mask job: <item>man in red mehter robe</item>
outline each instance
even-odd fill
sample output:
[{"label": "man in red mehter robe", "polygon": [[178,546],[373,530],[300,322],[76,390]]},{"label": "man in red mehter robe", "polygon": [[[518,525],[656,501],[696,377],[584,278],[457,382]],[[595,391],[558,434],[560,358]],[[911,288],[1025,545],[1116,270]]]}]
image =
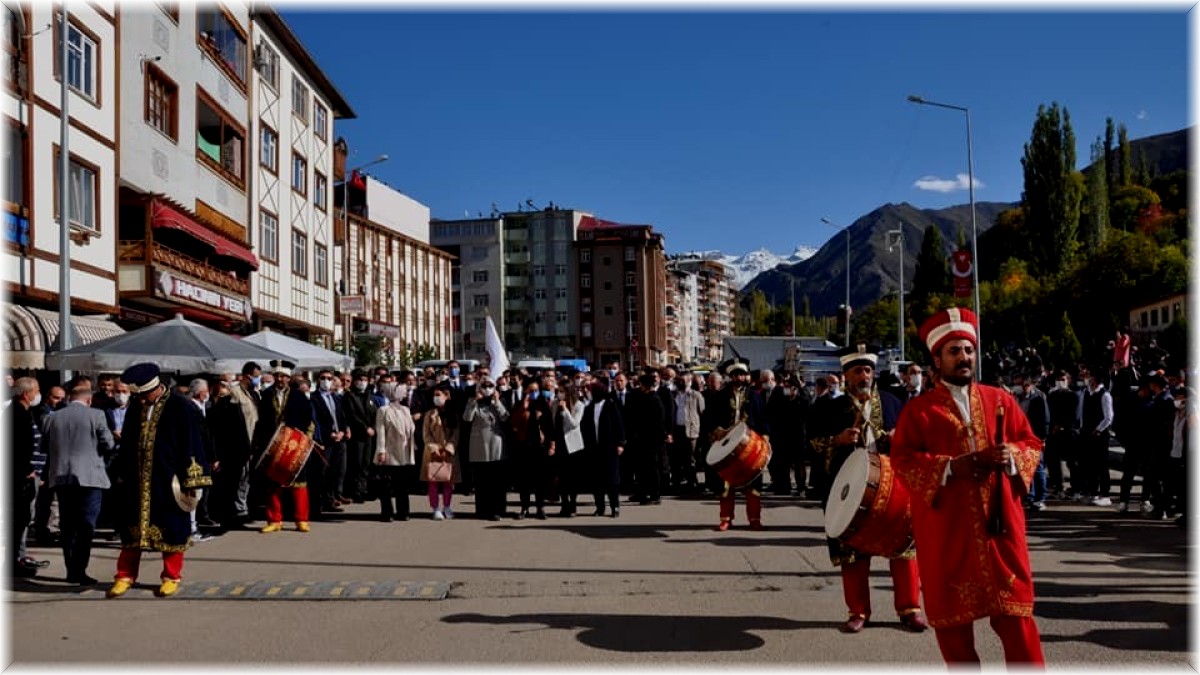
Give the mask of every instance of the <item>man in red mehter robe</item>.
[{"label": "man in red mehter robe", "polygon": [[[938,312],[923,324],[919,334],[930,350],[939,379],[936,389],[909,402],[902,411],[891,444],[891,461],[896,475],[911,494],[914,535],[928,622],[934,628],[941,652],[948,665],[980,662],[974,646],[973,621],[987,616],[1003,645],[1007,664],[1045,665],[1039,635],[1033,616],[1034,590],[1021,503],[1038,465],[1042,446],[1013,396],[1001,389],[974,382],[977,343],[976,316],[968,310],[954,308]],[[997,425],[1002,421],[1002,438],[997,438]]]}]

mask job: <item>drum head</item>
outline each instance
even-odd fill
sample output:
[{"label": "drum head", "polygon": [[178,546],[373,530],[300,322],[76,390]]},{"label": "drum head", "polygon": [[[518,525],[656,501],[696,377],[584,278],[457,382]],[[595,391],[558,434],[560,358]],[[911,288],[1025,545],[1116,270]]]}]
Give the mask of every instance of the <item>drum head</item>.
[{"label": "drum head", "polygon": [[706,461],[709,466],[714,466],[737,449],[746,436],[746,432],[747,428],[745,422],[741,422],[736,425],[721,439],[713,444],[706,457]]},{"label": "drum head", "polygon": [[825,512],[825,524],[827,536],[837,538],[843,534],[853,521],[866,491],[870,468],[868,454],[865,450],[860,449],[853,452],[842,465],[831,486]]}]

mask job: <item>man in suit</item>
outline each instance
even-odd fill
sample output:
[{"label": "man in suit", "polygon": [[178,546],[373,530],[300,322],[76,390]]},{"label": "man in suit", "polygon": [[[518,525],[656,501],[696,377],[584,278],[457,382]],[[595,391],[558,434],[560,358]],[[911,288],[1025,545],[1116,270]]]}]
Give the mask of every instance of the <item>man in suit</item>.
[{"label": "man in suit", "polygon": [[655,385],[656,373],[640,375],[638,391],[630,392],[623,410],[631,453],[631,458],[634,464],[635,494],[632,498],[642,505],[659,504],[661,499],[660,457],[666,442],[667,434],[662,405]]},{"label": "man in suit", "polygon": [[758,393],[761,399],[768,426],[777,437],[772,449],[772,456],[768,465],[771,481],[771,492],[778,496],[789,496],[791,492],[791,470],[793,463],[792,448],[782,441],[789,435],[781,432],[785,424],[789,423],[787,399],[782,389],[777,386],[775,372],[764,368],[759,373],[759,382]]},{"label": "man in suit", "polygon": [[611,517],[616,518],[620,515],[619,491],[620,483],[620,459],[625,447],[625,430],[618,407],[609,396],[610,385],[607,377],[599,376],[592,383],[592,400],[585,408],[581,422],[581,431],[584,441],[585,462],[591,466],[591,474],[594,480],[595,516],[603,516],[605,512],[605,497],[611,509]]},{"label": "man in suit", "polygon": [[676,488],[694,492],[698,489],[696,468],[694,460],[701,426],[701,418],[705,410],[705,401],[703,395],[692,386],[692,374],[685,372],[677,377],[674,393],[675,412],[673,421],[672,470],[672,479]]},{"label": "man in suit", "polygon": [[346,439],[346,470],[343,485],[336,486],[340,495],[344,495],[347,499],[337,500],[344,504],[347,500],[362,503],[366,496],[368,485],[368,474],[371,461],[375,422],[378,408],[373,398],[367,391],[368,376],[366,372],[356,368],[351,374],[352,387],[342,393],[341,412],[345,420]]},{"label": "man in suit", "polygon": [[47,486],[55,491],[60,505],[60,538],[68,582],[84,586],[94,585],[98,581],[86,574],[91,553],[92,539],[101,506],[103,492],[111,486],[105,465],[108,457],[116,448],[103,411],[92,408],[92,390],[86,385],[71,390],[68,406],[49,418],[42,436],[42,443],[47,455],[45,475]]},{"label": "man in suit", "polygon": [[32,411],[41,401],[40,387],[36,379],[29,377],[21,377],[14,382],[15,396],[6,411],[9,437],[9,451],[12,456],[10,468],[10,510],[8,516],[11,535],[9,553],[12,562],[11,575],[18,577],[34,577],[42,564],[26,556],[26,540],[28,527],[32,519],[36,489],[37,476],[33,463],[34,451],[38,444],[35,439],[36,421]]},{"label": "man in suit", "polygon": [[[352,438],[344,410],[337,400],[333,392],[333,372],[325,368],[318,373],[318,390],[312,398],[314,414],[319,432],[319,443],[325,448],[329,462],[327,480],[323,481],[323,494],[311,496],[321,505],[322,511],[343,512],[342,506],[338,505],[346,463],[346,438]],[[357,458],[356,469],[359,462],[362,458]]]},{"label": "man in suit", "polygon": [[[255,362],[251,361],[244,364],[236,385],[231,387],[231,398],[240,408],[246,431],[246,437],[253,441],[259,414],[260,396],[259,387],[262,381],[261,367]],[[224,469],[227,478],[231,479],[236,474],[238,478],[234,504],[236,518],[243,524],[251,520],[250,507],[251,464],[253,443],[244,463],[226,463]]]}]

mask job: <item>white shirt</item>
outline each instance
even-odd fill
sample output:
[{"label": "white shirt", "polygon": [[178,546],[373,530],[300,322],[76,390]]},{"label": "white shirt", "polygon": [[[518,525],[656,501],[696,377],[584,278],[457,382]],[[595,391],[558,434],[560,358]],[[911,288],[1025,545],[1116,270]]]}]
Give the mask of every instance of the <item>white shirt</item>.
[{"label": "white shirt", "polygon": [[675,402],[676,406],[675,423],[676,426],[685,426],[686,422],[687,391],[684,390],[675,392]]},{"label": "white shirt", "polygon": [[[1106,392],[1103,384],[1097,386],[1094,390],[1089,389],[1091,395],[1100,395],[1103,418],[1093,431],[1102,432],[1108,429],[1113,424],[1114,415],[1111,395]],[[1079,418],[1082,419],[1083,396],[1081,396],[1079,406],[1080,413]]]},{"label": "white shirt", "polygon": [[605,401],[604,399],[600,399],[595,402],[594,409],[594,423],[597,443],[599,439],[600,429],[600,420],[602,411]]}]

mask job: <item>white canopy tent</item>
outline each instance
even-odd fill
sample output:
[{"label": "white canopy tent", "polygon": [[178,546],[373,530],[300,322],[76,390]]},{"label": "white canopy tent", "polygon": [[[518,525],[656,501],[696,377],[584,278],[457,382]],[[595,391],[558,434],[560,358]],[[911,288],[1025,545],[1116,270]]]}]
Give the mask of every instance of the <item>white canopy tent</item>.
[{"label": "white canopy tent", "polygon": [[[269,330],[264,330],[243,338],[243,340],[289,356],[299,370],[330,368],[348,371],[354,367],[354,358]],[[265,370],[267,365],[261,363]]]}]

